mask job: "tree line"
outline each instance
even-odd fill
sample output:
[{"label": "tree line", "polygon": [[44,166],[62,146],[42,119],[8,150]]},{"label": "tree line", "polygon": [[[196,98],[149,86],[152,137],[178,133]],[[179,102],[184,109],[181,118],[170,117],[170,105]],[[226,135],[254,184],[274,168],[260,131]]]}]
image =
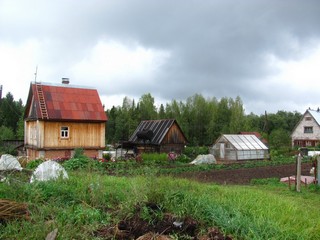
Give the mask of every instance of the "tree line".
[{"label": "tree line", "polygon": [[[149,93],[142,95],[137,103],[132,99],[125,97],[121,106],[114,106],[106,111],[109,120],[106,124],[106,142],[110,144],[128,140],[138,125],[142,120],[167,119],[175,119],[178,123],[188,140],[190,145],[195,146],[212,145],[221,134],[236,134],[240,132],[259,132],[263,137],[269,141],[270,146],[276,148],[285,146],[290,147],[290,135],[293,129],[303,115],[297,112],[278,111],[277,113],[269,113],[258,115],[251,113],[246,115],[244,109],[243,103],[240,97],[232,98],[224,97],[218,100],[216,97],[206,98],[200,94],[196,94],[183,101],[172,100],[171,102],[156,107],[154,97]],[[9,92],[4,98],[0,99],[0,141],[18,139],[23,140],[24,134],[24,125],[23,118],[25,105],[24,107],[21,100],[15,101],[13,95]]]},{"label": "tree line", "polygon": [[121,106],[113,107],[106,112],[109,118],[107,125],[106,137],[107,143],[114,143],[128,140],[138,125],[142,120],[167,119],[176,119],[179,125],[189,141],[190,145],[197,146],[212,145],[221,134],[236,134],[240,132],[259,132],[269,143],[273,148],[290,147],[291,143],[290,134],[302,116],[302,114],[297,112],[278,111],[277,113],[267,113],[259,115],[251,113],[246,116],[242,100],[239,96],[234,99],[226,97],[218,99],[216,97],[206,98],[200,94],[196,94],[183,101],[173,100],[165,105],[161,104],[157,109],[154,99],[150,93],[141,96],[137,103],[132,99],[125,97]]}]

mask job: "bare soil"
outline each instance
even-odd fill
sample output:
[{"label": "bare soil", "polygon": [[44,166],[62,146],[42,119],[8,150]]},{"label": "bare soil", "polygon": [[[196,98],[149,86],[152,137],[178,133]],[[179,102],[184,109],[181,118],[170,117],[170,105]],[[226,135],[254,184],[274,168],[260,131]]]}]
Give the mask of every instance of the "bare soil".
[{"label": "bare soil", "polygon": [[[241,185],[250,184],[251,180],[254,179],[277,178],[288,177],[296,175],[296,164],[287,164],[289,165],[270,166],[251,168],[244,168],[225,170],[214,170],[198,172],[186,172],[176,175],[179,177],[196,180],[202,182],[211,182],[219,184],[232,184]],[[301,167],[301,174],[303,175],[310,176],[311,163],[303,163]]]},{"label": "bare soil", "polygon": [[[104,239],[129,240],[131,239],[142,240],[169,240],[173,239],[170,235],[182,240],[187,240],[191,239],[198,240],[233,240],[232,236],[226,236],[216,228],[212,228],[208,229],[207,233],[200,233],[200,228],[201,224],[189,216],[183,219],[179,219],[170,213],[163,213],[163,209],[160,209],[155,203],[148,203],[144,206],[148,209],[151,218],[148,220],[143,218],[141,214],[142,210],[142,206],[137,206],[134,213],[130,218],[124,219],[114,226],[105,226],[99,229],[95,232],[95,236]],[[162,214],[162,217],[158,217]]]}]

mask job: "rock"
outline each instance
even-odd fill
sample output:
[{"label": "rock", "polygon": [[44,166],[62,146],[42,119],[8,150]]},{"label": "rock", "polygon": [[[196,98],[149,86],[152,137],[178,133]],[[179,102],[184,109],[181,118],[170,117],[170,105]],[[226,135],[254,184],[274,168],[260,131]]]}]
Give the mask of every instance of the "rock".
[{"label": "rock", "polygon": [[55,240],[57,236],[58,230],[57,228],[55,229],[46,236],[45,240]]}]

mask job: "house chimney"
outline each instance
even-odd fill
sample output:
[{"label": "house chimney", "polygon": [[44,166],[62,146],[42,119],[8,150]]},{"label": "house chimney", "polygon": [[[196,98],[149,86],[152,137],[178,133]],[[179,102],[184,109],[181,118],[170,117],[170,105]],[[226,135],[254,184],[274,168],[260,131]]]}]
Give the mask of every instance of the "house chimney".
[{"label": "house chimney", "polygon": [[0,101],[2,98],[2,85],[0,85]]},{"label": "house chimney", "polygon": [[62,78],[62,84],[69,84],[69,78]]}]

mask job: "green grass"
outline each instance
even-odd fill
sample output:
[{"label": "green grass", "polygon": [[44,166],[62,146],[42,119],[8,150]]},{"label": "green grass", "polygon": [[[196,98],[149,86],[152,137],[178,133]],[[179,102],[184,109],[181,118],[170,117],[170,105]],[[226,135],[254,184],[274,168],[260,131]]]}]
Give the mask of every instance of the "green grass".
[{"label": "green grass", "polygon": [[180,217],[191,216],[201,223],[203,230],[216,225],[227,234],[231,234],[238,239],[320,239],[320,209],[319,190],[303,188],[301,193],[294,192],[285,185],[279,184],[264,184],[249,186],[224,186],[200,183],[168,177],[156,177],[152,171],[143,176],[133,177],[120,177],[101,175],[95,172],[81,171],[69,171],[69,180],[60,180],[53,182],[39,182],[34,184],[14,182],[10,185],[0,183],[0,198],[13,200],[27,203],[30,213],[31,221],[19,220],[0,225],[0,239],[45,239],[46,235],[54,229],[58,227],[58,239],[96,239],[93,234],[99,227],[116,222],[130,215],[137,204],[150,202],[158,204],[161,208]]}]

